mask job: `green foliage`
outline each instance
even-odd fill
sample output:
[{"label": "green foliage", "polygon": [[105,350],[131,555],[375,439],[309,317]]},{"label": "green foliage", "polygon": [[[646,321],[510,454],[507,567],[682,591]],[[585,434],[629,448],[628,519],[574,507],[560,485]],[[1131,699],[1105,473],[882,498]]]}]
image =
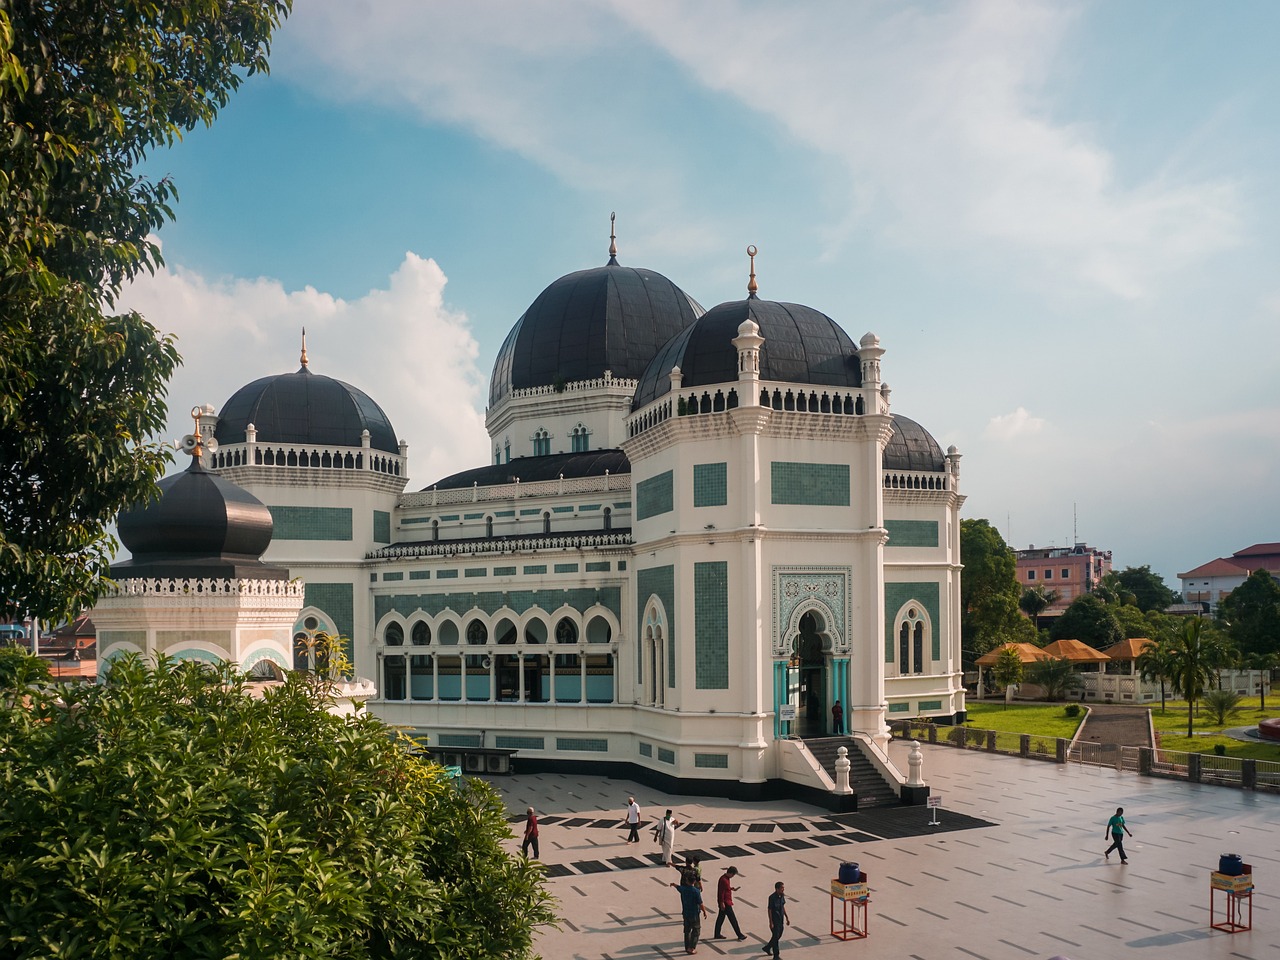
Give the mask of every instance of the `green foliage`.
[{"label": "green foliage", "polygon": [[133,169],[153,149],[169,145],[199,124],[209,124],[246,76],[265,69],[271,33],[289,10],[289,0],[196,0],[30,3],[0,2],[0,371],[0,586],[5,614],[32,614],[49,621],[69,619],[97,597],[114,548],[106,529],[122,508],[153,495],[170,456],[150,439],[166,424],[165,385],[179,359],[173,344],[137,313],[109,313],[125,283],[162,262],[152,234],[172,216],[173,184],[139,177]]},{"label": "green foliage", "polygon": [[1220,604],[1219,613],[1221,618],[1229,623],[1227,630],[1239,650],[1246,654],[1280,654],[1280,585],[1269,571],[1260,569],[1254,571],[1240,586],[1235,588]]},{"label": "green foliage", "polygon": [[1174,656],[1175,646],[1173,639],[1161,636],[1145,646],[1134,661],[1143,682],[1158,681],[1160,685],[1161,703],[1161,711],[1165,711],[1166,699],[1166,683],[1172,680],[1176,664]]},{"label": "green foliage", "polygon": [[1019,607],[1031,620],[1033,624],[1038,624],[1038,617],[1046,608],[1057,602],[1061,598],[1059,592],[1048,588],[1041,584],[1026,589],[1019,598]]},{"label": "green foliage", "polygon": [[1081,706],[1077,703],[1069,703],[1064,708],[1064,715],[1069,718],[1077,718],[1081,712]]},{"label": "green foliage", "polygon": [[1187,619],[1181,634],[1172,643],[1169,678],[1174,688],[1188,703],[1187,726],[1187,736],[1191,737],[1193,730],[1193,713],[1196,702],[1201,699],[1223,657],[1223,647],[1213,632],[1205,629],[1205,623],[1200,617]]},{"label": "green foliage", "polygon": [[1113,585],[1125,603],[1136,605],[1141,612],[1162,611],[1171,605],[1179,602],[1181,598],[1177,592],[1169,588],[1162,577],[1152,571],[1149,565],[1138,567],[1129,567],[1109,573],[1104,579],[1109,585]]},{"label": "green foliage", "polygon": [[1006,646],[999,651],[996,662],[992,669],[993,678],[998,687],[1007,688],[1022,681],[1024,669],[1018,650],[1010,646]]},{"label": "green foliage", "polygon": [[1242,696],[1234,691],[1219,689],[1208,690],[1203,696],[1202,701],[1204,707],[1216,725],[1224,725],[1239,712]]},{"label": "green foliage", "polygon": [[1032,663],[1027,670],[1027,680],[1043,688],[1045,699],[1055,701],[1063,699],[1066,695],[1082,686],[1083,682],[1073,664],[1068,660],[1061,658],[1053,658]]},{"label": "green foliage", "polygon": [[18,647],[0,647],[0,691],[14,691],[21,690],[51,680],[51,669],[45,661]]},{"label": "green foliage", "polygon": [[1087,594],[1075,599],[1055,621],[1050,630],[1052,640],[1067,639],[1077,639],[1097,649],[1103,649],[1116,643],[1123,639],[1123,632],[1112,610],[1095,595]]},{"label": "green foliage", "polygon": [[372,718],[342,719],[328,713],[313,681],[295,674],[260,700],[248,696],[234,668],[162,661],[155,670],[128,658],[113,664],[108,685],[68,688],[65,699],[32,689],[28,705],[0,706],[0,873],[5,957],[350,958],[529,957],[534,926],[553,921],[539,866],[504,851],[500,841],[510,835],[499,796],[479,780],[452,787],[438,767],[410,756],[385,726]]},{"label": "green foliage", "polygon": [[997,530],[985,519],[965,519],[961,526],[961,556],[964,568],[961,580],[962,642],[966,659],[970,661],[1005,642],[1033,642],[1035,635],[1034,626],[1020,614],[1018,603],[1022,592],[1016,578],[1016,557]]}]

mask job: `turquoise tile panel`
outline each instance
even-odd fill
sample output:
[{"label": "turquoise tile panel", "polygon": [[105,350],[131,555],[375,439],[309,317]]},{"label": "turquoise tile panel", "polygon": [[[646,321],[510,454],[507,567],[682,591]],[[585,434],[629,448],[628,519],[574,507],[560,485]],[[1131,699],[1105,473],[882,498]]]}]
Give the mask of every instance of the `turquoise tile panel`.
[{"label": "turquoise tile panel", "polygon": [[557,514],[572,513],[576,509],[572,506],[552,506],[552,512]]},{"label": "turquoise tile panel", "polygon": [[579,573],[579,564],[575,563],[562,563],[554,565],[554,573],[558,574]]},{"label": "turquoise tile panel", "polygon": [[611,568],[610,562],[605,561],[603,562],[586,562],[586,572],[609,572]]},{"label": "turquoise tile panel", "polygon": [[[304,593],[304,605],[317,608],[327,616],[341,636],[351,638],[354,630],[354,585],[350,583],[306,583]],[[350,645],[348,645],[347,655],[351,655]]]},{"label": "turquoise tile panel", "polygon": [[485,577],[487,574],[487,568],[464,568],[464,578],[472,578]]},{"label": "turquoise tile panel", "polygon": [[669,470],[636,484],[636,505],[637,519],[642,520],[674,510],[673,497],[673,471]]},{"label": "turquoise tile panel", "polygon": [[527,576],[532,575],[545,575],[547,572],[547,566],[544,564],[540,564],[536,565],[525,565],[523,568],[523,574]]},{"label": "turquoise tile panel", "polygon": [[920,701],[917,705],[917,712],[932,711],[940,711],[942,708],[942,700],[928,700],[926,701]]},{"label": "turquoise tile panel", "polygon": [[498,735],[495,738],[495,746],[500,749],[518,749],[541,750],[545,749],[545,739],[541,737],[530,736]]},{"label": "turquoise tile panel", "polygon": [[771,464],[771,503],[779,505],[850,506],[850,469],[848,464],[837,464],[775,461]]},{"label": "turquoise tile panel", "polygon": [[373,539],[375,543],[389,544],[391,541],[391,517],[390,512],[373,510]]},{"label": "turquoise tile panel", "polygon": [[727,463],[695,464],[693,469],[694,507],[722,506],[727,504]]},{"label": "turquoise tile panel", "polygon": [[910,713],[910,704],[905,702],[897,702],[888,704],[888,713]]},{"label": "turquoise tile panel", "polygon": [[[667,678],[668,688],[675,688],[675,624],[670,620],[675,617],[674,592],[674,566],[666,566],[637,570],[637,595],[636,600],[637,622],[636,638],[644,638],[643,621],[645,608],[651,595],[656,595],[662,603],[668,617],[667,666]],[[643,643],[636,643],[637,661],[637,670],[642,669]]]},{"label": "turquoise tile panel", "polygon": [[518,569],[514,566],[493,567],[493,574],[495,577],[506,576],[515,576]]},{"label": "turquoise tile panel", "polygon": [[436,580],[455,579],[459,578],[457,569],[443,569],[436,572]]},{"label": "turquoise tile panel", "polygon": [[382,580],[386,582],[404,581],[404,572],[387,572],[382,575]]},{"label": "turquoise tile panel", "polygon": [[728,667],[729,652],[728,641],[728,586],[727,561],[694,563],[694,613],[695,685],[697,689],[729,689]]},{"label": "turquoise tile panel", "polygon": [[659,747],[658,752],[658,758],[660,762],[675,765],[675,754],[673,750],[665,748]]},{"label": "turquoise tile panel", "polygon": [[694,753],[695,767],[701,768],[722,769],[728,769],[729,763],[729,759],[727,754]]},{"label": "turquoise tile panel", "polygon": [[608,743],[607,739],[587,738],[578,738],[556,737],[556,750],[567,751],[608,752]]},{"label": "turquoise tile panel", "polygon": [[894,662],[895,641],[894,620],[903,606],[911,601],[919,603],[928,614],[932,638],[932,659],[940,660],[940,588],[937,582],[903,583],[886,582],[884,586],[885,594],[885,663]]},{"label": "turquoise tile panel", "polygon": [[653,754],[653,749],[651,744],[644,742],[640,742],[638,745],[638,751],[641,756],[651,758]]},{"label": "turquoise tile panel", "polygon": [[889,536],[887,547],[926,547],[935,548],[939,546],[939,525],[938,521],[914,520],[897,520],[885,519],[884,524]]},{"label": "turquoise tile panel", "polygon": [[273,522],[273,540],[318,541],[351,541],[353,537],[352,509],[348,508],[326,507],[269,506]]},{"label": "turquoise tile panel", "polygon": [[415,570],[409,572],[409,580],[426,580],[430,579],[430,571],[426,570]]},{"label": "turquoise tile panel", "polygon": [[506,510],[504,511],[496,511],[493,515],[497,518],[510,518],[515,516],[515,510]]}]

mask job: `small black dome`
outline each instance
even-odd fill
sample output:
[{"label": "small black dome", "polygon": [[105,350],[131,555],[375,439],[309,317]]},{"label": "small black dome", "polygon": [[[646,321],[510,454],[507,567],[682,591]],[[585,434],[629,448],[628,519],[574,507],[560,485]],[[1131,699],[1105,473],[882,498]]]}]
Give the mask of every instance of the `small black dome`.
[{"label": "small black dome", "polygon": [[634,396],[633,407],[636,411],[669,391],[672,366],[680,366],[685,387],[737,381],[738,353],[733,341],[741,324],[748,319],[755,321],[762,337],[760,379],[836,387],[861,387],[861,368],[856,344],[834,320],[818,311],[804,305],[760,300],[753,298],[717,305],[662,347],[644,372]]},{"label": "small black dome", "polygon": [[369,430],[372,449],[398,454],[399,447],[395,431],[383,409],[364,392],[340,380],[312,373],[305,365],[296,372],[260,378],[237,390],[222,408],[215,435],[220,444],[245,443],[247,425],[254,424],[258,441],[265,443],[360,447],[364,430]]},{"label": "small black dome", "polygon": [[273,522],[269,508],[246,490],[204,469],[201,459],[194,457],[188,470],[159,480],[160,499],[122,511],[118,519],[119,538],[132,555],[132,559],[112,566],[113,577],[194,577],[272,579],[286,579],[289,571],[262,563],[260,559],[272,540]]},{"label": "small black dome", "polygon": [[892,414],[893,432],[883,452],[882,463],[884,470],[941,471],[945,469],[944,455],[939,445],[931,434],[917,422],[897,414]]},{"label": "small black dome", "polygon": [[496,356],[490,387],[490,406],[516,390],[599,378],[609,369],[619,379],[637,379],[661,346],[705,312],[701,306],[667,278],[648,269],[623,267],[615,263],[572,273],[553,282],[538,296],[513,327]]}]

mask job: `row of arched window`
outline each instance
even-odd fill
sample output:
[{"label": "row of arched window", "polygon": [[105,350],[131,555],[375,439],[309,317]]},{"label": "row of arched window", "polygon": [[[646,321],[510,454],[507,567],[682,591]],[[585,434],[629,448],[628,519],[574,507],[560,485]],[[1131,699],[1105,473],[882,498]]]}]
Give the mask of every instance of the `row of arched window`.
[{"label": "row of arched window", "polygon": [[[541,517],[542,535],[549,537],[552,533],[552,512],[543,510]],[[612,507],[604,507],[601,513],[602,528],[606,531],[612,530]],[[486,515],[484,538],[489,539],[494,538],[494,530],[495,518],[491,515]],[[437,543],[440,539],[440,520],[432,520],[431,527],[431,540]],[[529,533],[526,529],[523,533]]]}]

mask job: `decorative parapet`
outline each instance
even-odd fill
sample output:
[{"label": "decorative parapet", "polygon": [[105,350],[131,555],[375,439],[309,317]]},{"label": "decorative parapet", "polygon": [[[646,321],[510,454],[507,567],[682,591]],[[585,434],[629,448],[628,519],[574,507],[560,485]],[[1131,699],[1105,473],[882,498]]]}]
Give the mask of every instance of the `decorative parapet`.
[{"label": "decorative parapet", "polygon": [[210,469],[217,471],[241,467],[296,468],[373,473],[391,477],[407,477],[407,457],[367,447],[296,445],[254,441],[221,445],[215,453],[205,455],[206,463]]},{"label": "decorative parapet", "polygon": [[442,490],[432,489],[401,495],[398,505],[403,508],[436,506],[489,501],[507,501],[531,497],[545,497],[566,494],[631,491],[631,477],[629,473],[615,474],[606,473],[602,476],[550,480],[525,483],[517,481],[511,483],[465,488]]},{"label": "decorative parapet", "polygon": [[549,385],[511,390],[507,397],[511,399],[519,399],[542,396],[568,394],[610,388],[633,394],[638,385],[638,380],[613,377],[611,371],[606,371],[603,377],[589,380],[567,382],[559,385]]},{"label": "decorative parapet", "polygon": [[156,596],[171,597],[189,595],[209,595],[257,598],[278,598],[301,601],[306,587],[301,580],[275,580],[199,578],[188,579],[170,578],[136,578],[116,581],[103,592],[103,599],[128,596]]},{"label": "decorative parapet", "polygon": [[614,533],[553,536],[513,540],[495,539],[471,541],[439,541],[417,544],[387,546],[367,553],[365,559],[395,559],[440,556],[460,556],[486,554],[521,553],[537,550],[551,550],[622,547],[634,544],[630,531]]},{"label": "decorative parapet", "polygon": [[917,471],[885,470],[883,474],[883,486],[886,491],[903,490],[950,491],[953,487],[952,476],[948,473]]}]

